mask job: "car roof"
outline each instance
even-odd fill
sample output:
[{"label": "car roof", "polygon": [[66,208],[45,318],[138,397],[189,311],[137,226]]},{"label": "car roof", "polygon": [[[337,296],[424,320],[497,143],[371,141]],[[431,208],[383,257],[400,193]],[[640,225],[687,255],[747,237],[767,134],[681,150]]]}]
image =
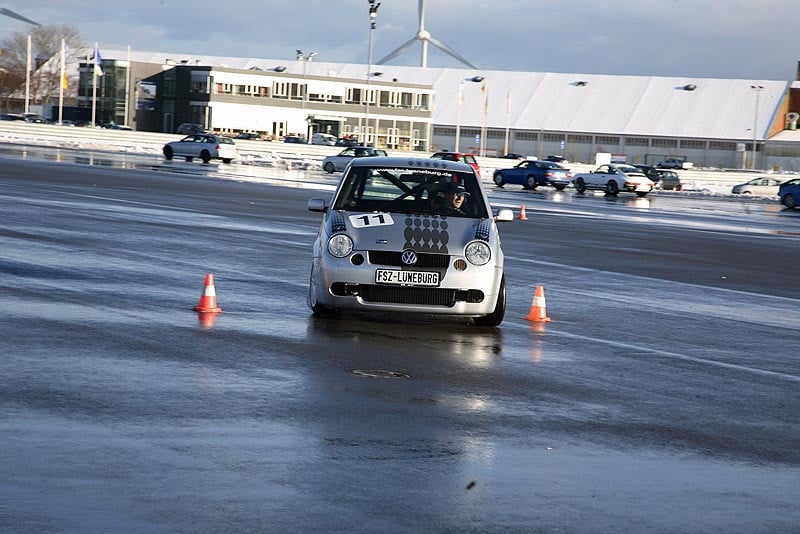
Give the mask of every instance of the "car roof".
[{"label": "car roof", "polygon": [[357,167],[397,167],[446,169],[455,171],[470,172],[474,172],[474,168],[468,164],[460,162],[447,160],[440,160],[428,158],[393,156],[378,156],[380,157],[359,158],[353,159],[352,166]]}]

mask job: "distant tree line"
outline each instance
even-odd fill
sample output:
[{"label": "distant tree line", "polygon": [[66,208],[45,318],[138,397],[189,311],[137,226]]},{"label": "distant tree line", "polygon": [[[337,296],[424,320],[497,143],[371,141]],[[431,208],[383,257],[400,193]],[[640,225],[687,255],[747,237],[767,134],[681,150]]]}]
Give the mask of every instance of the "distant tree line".
[{"label": "distant tree line", "polygon": [[[56,105],[58,101],[61,79],[61,44],[63,39],[66,45],[66,64],[72,64],[82,58],[87,48],[80,37],[76,28],[68,25],[50,25],[48,26],[35,26],[25,32],[16,32],[6,37],[0,38],[0,108],[6,111],[21,110],[24,105],[28,51],[28,35],[31,35],[31,69],[29,95],[30,105],[47,104]],[[65,89],[64,94],[74,98],[76,81],[73,72],[66,71],[71,84]]]}]

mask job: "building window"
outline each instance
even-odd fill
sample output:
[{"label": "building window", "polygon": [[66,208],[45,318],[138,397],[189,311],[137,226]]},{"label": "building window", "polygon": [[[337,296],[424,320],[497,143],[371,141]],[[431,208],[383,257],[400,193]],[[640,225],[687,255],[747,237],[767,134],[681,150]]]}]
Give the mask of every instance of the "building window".
[{"label": "building window", "polygon": [[610,136],[596,136],[596,144],[614,145],[618,145],[620,141],[620,137]]},{"label": "building window", "polygon": [[654,138],[651,145],[652,147],[671,148],[677,148],[677,139],[666,139]]},{"label": "building window", "polygon": [[587,135],[568,135],[568,143],[588,144],[592,144],[592,140],[591,136]]},{"label": "building window", "polygon": [[631,137],[626,137],[625,140],[625,145],[632,147],[645,147],[649,146],[649,138]]},{"label": "building window", "polygon": [[545,133],[543,135],[543,141],[548,142],[560,142],[562,141],[566,138],[563,134]]},{"label": "building window", "polygon": [[720,150],[731,151],[736,149],[736,142],[713,141],[709,141],[709,150]]},{"label": "building window", "polygon": [[697,140],[680,140],[680,148],[695,149],[705,149],[705,141]]},{"label": "building window", "polygon": [[539,138],[537,132],[523,131],[521,132],[514,132],[514,138],[518,140],[525,141],[535,141]]}]

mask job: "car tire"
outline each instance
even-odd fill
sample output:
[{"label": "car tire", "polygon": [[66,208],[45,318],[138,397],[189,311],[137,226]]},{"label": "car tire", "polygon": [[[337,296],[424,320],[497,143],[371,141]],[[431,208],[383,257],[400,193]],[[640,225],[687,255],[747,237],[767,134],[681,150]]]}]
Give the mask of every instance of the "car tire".
[{"label": "car tire", "polygon": [[494,184],[498,187],[502,187],[506,184],[503,178],[501,173],[497,172],[496,172],[493,177]]},{"label": "car tire", "polygon": [[564,185],[558,184],[560,185],[554,185],[554,187],[557,191],[561,191],[565,189],[566,186]]},{"label": "car tire", "polygon": [[787,193],[781,201],[785,207],[790,208],[788,209],[793,209],[797,207],[797,200],[792,193]]},{"label": "car tire", "polygon": [[335,167],[333,163],[331,162],[326,162],[323,167],[323,168],[327,173],[332,174],[335,172]]},{"label": "car tire", "polygon": [[477,317],[473,318],[473,323],[477,326],[495,327],[501,324],[504,318],[506,307],[506,290],[505,279],[504,275],[501,279],[500,286],[495,306],[493,312],[485,316]]},{"label": "car tire", "polygon": [[636,192],[636,195],[641,198],[642,198],[646,197],[648,193],[647,192],[643,192],[639,191],[641,192]]},{"label": "car tire", "polygon": [[619,187],[616,181],[614,180],[609,180],[606,187],[606,194],[614,196],[618,195],[619,191]]},{"label": "car tire", "polygon": [[207,150],[203,150],[200,155],[201,159],[202,159],[203,163],[207,164],[209,163],[211,159],[211,155],[210,154]]},{"label": "car tire", "polygon": [[185,161],[187,162],[191,162],[193,161],[193,157],[189,156],[185,156]]},{"label": "car tire", "polygon": [[577,178],[574,183],[575,188],[578,193],[582,194],[586,191],[586,187],[585,182],[582,178]]},{"label": "car tire", "polygon": [[232,161],[232,159],[230,158],[223,158],[222,161],[226,164],[230,164]]},{"label": "car tire", "polygon": [[163,152],[165,159],[169,161],[172,160],[174,155],[172,147],[168,146],[163,147]]},{"label": "car tire", "polygon": [[316,299],[316,294],[315,285],[313,281],[313,271],[309,278],[309,290],[307,299],[307,303],[312,312],[315,317],[327,317],[335,314],[335,310],[319,303]]},{"label": "car tire", "polygon": [[525,188],[528,189],[535,190],[537,186],[536,178],[532,175],[530,175],[526,177],[525,182]]}]

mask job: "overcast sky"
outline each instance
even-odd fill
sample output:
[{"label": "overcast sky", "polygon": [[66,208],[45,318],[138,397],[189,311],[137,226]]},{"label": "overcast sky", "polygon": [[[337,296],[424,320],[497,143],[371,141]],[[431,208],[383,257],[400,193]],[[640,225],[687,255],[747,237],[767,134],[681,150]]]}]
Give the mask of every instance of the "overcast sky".
[{"label": "overcast sky", "polygon": [[[598,74],[786,80],[795,79],[800,55],[800,0],[426,0],[425,26],[432,36],[448,45],[480,69]],[[66,24],[76,27],[88,45],[99,42],[101,48],[131,48],[143,51],[293,60],[296,49],[317,52],[318,61],[367,64],[369,36],[369,0],[32,0],[0,2],[0,6],[12,10],[43,25]],[[375,63],[415,35],[418,28],[418,0],[381,0],[372,49]],[[427,65],[438,67],[462,67],[456,60],[430,46]],[[417,43],[389,64],[420,65],[421,46]],[[0,15],[0,35],[29,29],[28,24]]]}]

